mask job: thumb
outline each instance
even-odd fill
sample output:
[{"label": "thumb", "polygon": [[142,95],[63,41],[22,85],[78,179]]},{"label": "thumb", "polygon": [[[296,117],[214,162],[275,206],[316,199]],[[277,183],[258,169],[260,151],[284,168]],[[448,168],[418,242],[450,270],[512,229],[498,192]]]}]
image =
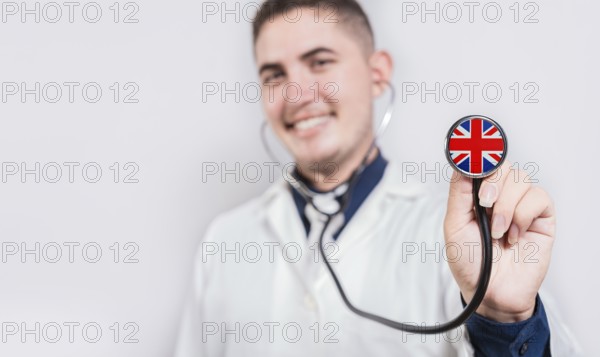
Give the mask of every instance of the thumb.
[{"label": "thumb", "polygon": [[448,202],[445,222],[444,223],[446,233],[455,232],[461,229],[475,218],[473,198],[472,192],[473,188],[473,180],[455,171],[452,176],[450,184]]}]

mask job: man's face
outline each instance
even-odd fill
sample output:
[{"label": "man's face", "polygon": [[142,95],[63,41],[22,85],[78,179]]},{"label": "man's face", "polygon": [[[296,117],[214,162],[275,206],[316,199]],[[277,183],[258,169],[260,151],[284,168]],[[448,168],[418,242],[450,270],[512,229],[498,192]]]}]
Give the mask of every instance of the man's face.
[{"label": "man's face", "polygon": [[262,100],[266,115],[273,129],[297,161],[302,164],[334,162],[340,165],[358,150],[364,150],[364,143],[372,141],[372,75],[364,45],[341,24],[325,22],[323,16],[315,23],[314,10],[302,9],[301,19],[293,24],[281,16],[264,24],[256,41],[255,54],[263,90]]}]

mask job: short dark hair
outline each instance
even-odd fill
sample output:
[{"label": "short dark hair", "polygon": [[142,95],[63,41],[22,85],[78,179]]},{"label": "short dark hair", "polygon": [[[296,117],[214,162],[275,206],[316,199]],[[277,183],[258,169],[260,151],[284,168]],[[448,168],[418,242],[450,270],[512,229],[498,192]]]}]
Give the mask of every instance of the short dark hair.
[{"label": "short dark hair", "polygon": [[332,22],[337,22],[342,24],[348,28],[353,34],[357,34],[364,43],[369,51],[374,50],[374,37],[371,25],[366,14],[360,5],[356,0],[266,0],[261,5],[253,21],[253,43],[256,44],[257,39],[264,24],[268,21],[272,21],[277,16],[281,15],[292,9],[301,8],[333,9],[336,16]]}]

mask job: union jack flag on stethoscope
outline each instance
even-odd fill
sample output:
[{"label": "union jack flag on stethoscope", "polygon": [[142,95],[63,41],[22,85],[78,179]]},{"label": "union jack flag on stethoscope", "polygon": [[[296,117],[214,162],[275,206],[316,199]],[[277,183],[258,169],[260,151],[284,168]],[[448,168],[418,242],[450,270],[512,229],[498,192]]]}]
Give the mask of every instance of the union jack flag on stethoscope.
[{"label": "union jack flag on stethoscope", "polygon": [[502,163],[506,154],[507,146],[507,142],[504,132],[498,124],[489,118],[482,116],[468,116],[458,121],[449,131],[446,141],[446,154],[451,164],[461,172],[471,177],[484,177],[494,172]]}]

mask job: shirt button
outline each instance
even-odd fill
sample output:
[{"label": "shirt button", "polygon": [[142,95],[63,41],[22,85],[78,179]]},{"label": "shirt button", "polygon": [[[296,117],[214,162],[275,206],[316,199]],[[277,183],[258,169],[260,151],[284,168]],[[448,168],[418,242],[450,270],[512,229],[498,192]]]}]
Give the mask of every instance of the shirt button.
[{"label": "shirt button", "polygon": [[314,311],[315,311],[317,306],[316,303],[316,302],[313,297],[309,294],[306,294],[304,300],[305,305],[309,310]]},{"label": "shirt button", "polygon": [[527,352],[528,348],[528,344],[526,341],[521,347],[519,350],[519,354],[522,355],[523,355]]}]

